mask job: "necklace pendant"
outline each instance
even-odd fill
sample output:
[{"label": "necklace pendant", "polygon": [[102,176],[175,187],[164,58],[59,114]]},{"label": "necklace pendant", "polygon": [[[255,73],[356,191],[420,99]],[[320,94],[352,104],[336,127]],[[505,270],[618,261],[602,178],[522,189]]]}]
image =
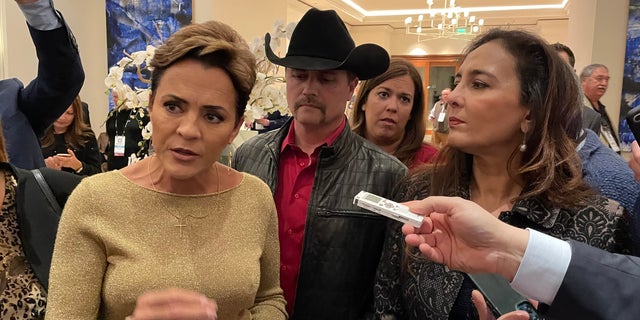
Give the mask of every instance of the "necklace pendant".
[{"label": "necklace pendant", "polygon": [[179,228],[180,235],[180,238],[183,238],[183,228],[188,226],[184,223],[184,218],[180,218],[178,222],[179,223],[174,226]]}]

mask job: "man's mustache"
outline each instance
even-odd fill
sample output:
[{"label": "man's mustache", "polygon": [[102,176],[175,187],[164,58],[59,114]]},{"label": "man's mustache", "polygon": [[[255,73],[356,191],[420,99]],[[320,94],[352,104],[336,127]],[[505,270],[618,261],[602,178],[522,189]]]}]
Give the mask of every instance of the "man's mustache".
[{"label": "man's mustache", "polygon": [[314,97],[312,96],[304,96],[298,99],[297,99],[294,105],[294,109],[298,109],[301,105],[312,106],[320,109],[324,109],[324,104],[323,104]]}]

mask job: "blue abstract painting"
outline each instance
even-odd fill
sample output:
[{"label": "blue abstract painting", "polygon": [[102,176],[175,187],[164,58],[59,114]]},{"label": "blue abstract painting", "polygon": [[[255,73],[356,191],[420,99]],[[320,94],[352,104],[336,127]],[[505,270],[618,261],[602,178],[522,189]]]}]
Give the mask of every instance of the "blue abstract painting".
[{"label": "blue abstract painting", "polygon": [[[192,19],[192,0],[106,0],[106,6],[108,67],[113,66],[128,53],[145,50],[147,45],[159,46],[172,34],[181,28],[191,23]],[[133,72],[125,72],[122,81],[132,87],[145,88],[149,85],[139,80],[134,69]],[[145,77],[149,75],[142,73]]]},{"label": "blue abstract painting", "polygon": [[629,110],[640,106],[640,0],[629,0],[629,13],[627,33],[626,49],[622,90],[622,95],[620,111],[619,135],[622,151],[630,151],[630,144],[635,140],[630,130],[625,117]]}]

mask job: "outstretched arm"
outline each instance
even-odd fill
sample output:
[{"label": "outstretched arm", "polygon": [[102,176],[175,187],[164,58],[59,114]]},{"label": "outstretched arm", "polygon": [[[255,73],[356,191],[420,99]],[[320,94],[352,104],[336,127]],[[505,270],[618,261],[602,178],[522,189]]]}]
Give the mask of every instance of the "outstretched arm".
[{"label": "outstretched arm", "polygon": [[[460,198],[430,197],[423,200],[408,203],[411,211],[428,216],[420,229],[404,224],[403,229],[408,244],[418,246],[423,254],[434,261],[445,264],[453,269],[471,273],[487,272],[499,274],[511,281],[512,287],[524,295],[551,305],[543,312],[556,319],[636,319],[640,314],[640,305],[632,303],[640,293],[640,258],[610,253],[578,242],[567,242],[545,235],[534,230],[524,230],[503,223],[474,203]],[[564,269],[557,266],[558,260],[567,260]]]},{"label": "outstretched arm", "polygon": [[50,0],[16,0],[27,21],[38,59],[38,75],[24,89],[19,92],[18,101],[18,109],[25,114],[37,136],[41,135],[47,127],[53,123],[70,105],[79,92],[84,81],[84,74],[75,38],[59,13],[55,11]]},{"label": "outstretched arm", "polygon": [[420,228],[414,228],[409,225],[403,226],[403,232],[406,236],[406,242],[410,245],[419,247],[421,252],[431,260],[448,266],[453,269],[473,273],[483,272],[496,273],[511,281],[516,273],[527,245],[528,237],[528,231],[505,224],[473,202],[461,198],[441,197],[430,197],[420,201],[414,201],[407,203],[411,211],[428,217]]}]

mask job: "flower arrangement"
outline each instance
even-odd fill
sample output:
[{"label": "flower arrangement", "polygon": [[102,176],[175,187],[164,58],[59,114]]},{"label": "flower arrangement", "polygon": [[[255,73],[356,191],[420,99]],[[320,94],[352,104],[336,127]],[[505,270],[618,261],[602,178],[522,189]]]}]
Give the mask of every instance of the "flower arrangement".
[{"label": "flower arrangement", "polygon": [[[118,98],[118,106],[123,105],[130,109],[143,107],[144,108],[148,107],[150,90],[149,88],[150,80],[146,79],[142,72],[147,73],[151,71],[150,63],[156,48],[150,45],[144,50],[131,53],[124,52],[125,56],[116,65],[111,67],[105,80],[105,84],[110,91],[116,93]],[[133,88],[124,82],[123,78],[129,82],[133,83]],[[139,87],[135,84],[137,83],[145,87]]]},{"label": "flower arrangement", "polygon": [[128,156],[128,164],[134,163],[148,156],[149,152],[152,126],[148,116],[147,109],[149,103],[150,87],[149,89],[150,82],[149,77],[151,70],[150,63],[156,48],[150,45],[144,50],[131,53],[124,52],[124,57],[115,65],[110,68],[107,76],[104,81],[105,84],[108,89],[106,93],[111,93],[116,98],[114,109],[109,112],[108,117],[117,116],[116,113],[123,109],[129,110],[129,120],[133,121],[138,124],[141,134],[142,140],[138,142],[138,150]]},{"label": "flower arrangement", "polygon": [[[150,45],[144,50],[131,53],[124,52],[125,56],[117,64],[110,68],[104,82],[109,91],[115,93],[118,98],[117,105],[126,107],[128,109],[144,108],[148,107],[150,90],[149,85],[150,81],[145,77],[151,70],[150,63],[156,48]],[[286,100],[285,87],[285,80],[278,65],[271,63],[266,56],[264,48],[265,44],[264,37],[256,37],[250,44],[250,49],[256,58],[256,70],[257,74],[255,84],[246,107],[245,118],[249,120],[264,118],[268,113],[278,111],[284,115],[290,114]],[[274,52],[278,52],[281,46],[286,45],[296,24],[295,22],[285,25],[283,21],[277,20],[274,24],[271,33],[271,47]],[[150,123],[143,129],[143,139],[148,140],[151,136],[151,127]],[[130,85],[124,82],[133,83]]]},{"label": "flower arrangement", "polygon": [[[285,85],[285,80],[278,65],[271,63],[266,56],[264,48],[265,44],[264,37],[256,37],[250,44],[250,49],[256,57],[256,61],[257,75],[255,84],[246,107],[245,115],[245,119],[250,120],[256,120],[264,117],[269,113],[277,111],[284,115],[290,114],[286,100]],[[283,21],[277,20],[274,24],[271,34],[271,41],[270,45],[274,52],[278,52],[281,46],[286,45],[288,40],[290,40],[292,32],[296,25],[295,21],[286,25]]]}]

